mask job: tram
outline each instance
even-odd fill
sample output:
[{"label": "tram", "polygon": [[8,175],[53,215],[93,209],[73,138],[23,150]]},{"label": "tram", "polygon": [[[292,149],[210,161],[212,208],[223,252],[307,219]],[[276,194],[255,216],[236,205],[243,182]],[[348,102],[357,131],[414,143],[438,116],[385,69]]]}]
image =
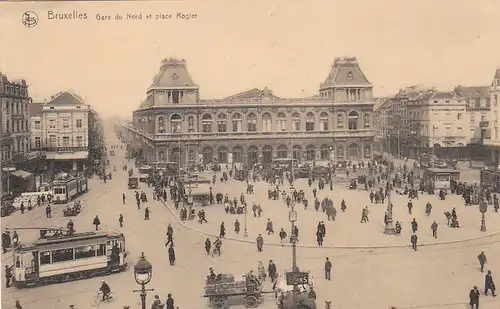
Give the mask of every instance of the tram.
[{"label": "tram", "polygon": [[76,197],[88,191],[88,181],[86,177],[77,177],[75,178],[71,177],[67,179],[56,180],[52,185],[53,197],[53,203],[66,203],[70,201]]},{"label": "tram", "polygon": [[125,238],[123,234],[115,232],[109,233],[100,231],[94,232],[78,233],[63,236],[60,232],[48,237],[47,231],[40,230],[41,237],[32,244],[26,246],[22,245],[13,251],[13,284],[18,288],[32,287],[40,285],[65,282],[75,280],[84,279],[96,276],[107,275],[125,270],[127,266],[127,254],[125,250]]}]

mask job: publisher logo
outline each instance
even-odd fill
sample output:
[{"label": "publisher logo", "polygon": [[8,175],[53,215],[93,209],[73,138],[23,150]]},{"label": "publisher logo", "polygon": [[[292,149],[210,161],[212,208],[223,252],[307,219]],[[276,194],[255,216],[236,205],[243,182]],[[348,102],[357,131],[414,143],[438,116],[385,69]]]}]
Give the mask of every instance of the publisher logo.
[{"label": "publisher logo", "polygon": [[37,14],[35,12],[31,11],[26,11],[22,16],[22,22],[24,26],[30,28],[34,27],[38,24],[39,18]]}]

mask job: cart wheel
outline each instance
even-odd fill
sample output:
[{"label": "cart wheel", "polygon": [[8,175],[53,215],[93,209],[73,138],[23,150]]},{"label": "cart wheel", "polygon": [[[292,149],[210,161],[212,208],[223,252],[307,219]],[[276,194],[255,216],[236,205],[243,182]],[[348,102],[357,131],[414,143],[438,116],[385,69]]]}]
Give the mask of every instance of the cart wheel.
[{"label": "cart wheel", "polygon": [[259,302],[257,297],[252,295],[248,295],[250,296],[245,297],[244,303],[246,308],[256,308],[258,306]]},{"label": "cart wheel", "polygon": [[228,302],[226,301],[228,300],[223,297],[219,296],[218,297],[214,297],[214,298],[211,303],[212,307],[218,309],[225,309],[229,308]]}]

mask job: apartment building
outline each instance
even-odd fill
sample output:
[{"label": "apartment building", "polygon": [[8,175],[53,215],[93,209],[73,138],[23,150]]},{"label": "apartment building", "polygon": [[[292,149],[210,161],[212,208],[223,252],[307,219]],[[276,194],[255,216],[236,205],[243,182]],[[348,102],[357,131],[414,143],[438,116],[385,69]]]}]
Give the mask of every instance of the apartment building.
[{"label": "apartment building", "polygon": [[14,81],[9,80],[6,74],[0,73],[0,165],[2,168],[0,172],[0,196],[7,193],[15,193],[21,190],[32,190],[35,186],[36,162],[40,158],[39,153],[31,151],[30,142],[29,119],[29,110],[28,106],[32,100],[29,95],[27,82],[23,79]]},{"label": "apartment building", "polygon": [[469,119],[468,143],[482,143],[483,138],[485,138],[485,129],[491,121],[491,100],[489,90],[490,86],[457,86],[453,91],[467,103],[467,116]]},{"label": "apartment building", "polygon": [[495,73],[491,86],[489,88],[491,107],[489,129],[490,131],[489,138],[485,140],[485,144],[488,148],[490,152],[491,156],[491,162],[499,166],[500,162],[500,134],[499,130],[500,112],[500,101],[499,103],[500,95],[500,68],[498,68]]},{"label": "apartment building", "polygon": [[[91,108],[82,98],[75,94],[70,92],[61,92],[51,97],[49,101],[43,104],[41,117],[33,117],[32,122],[34,127],[37,128],[39,123],[41,130],[41,148],[45,153],[49,165],[49,169],[53,171],[85,170],[89,154],[89,125],[91,114]],[[37,139],[34,144],[38,145]]]}]

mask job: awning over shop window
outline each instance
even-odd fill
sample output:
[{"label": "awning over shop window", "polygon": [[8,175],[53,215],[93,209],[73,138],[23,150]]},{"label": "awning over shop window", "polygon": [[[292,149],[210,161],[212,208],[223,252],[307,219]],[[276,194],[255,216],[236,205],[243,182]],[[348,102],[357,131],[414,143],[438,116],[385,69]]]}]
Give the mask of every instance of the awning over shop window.
[{"label": "awning over shop window", "polygon": [[22,179],[27,179],[33,176],[33,174],[29,172],[22,170],[17,170],[10,173],[11,175]]}]

